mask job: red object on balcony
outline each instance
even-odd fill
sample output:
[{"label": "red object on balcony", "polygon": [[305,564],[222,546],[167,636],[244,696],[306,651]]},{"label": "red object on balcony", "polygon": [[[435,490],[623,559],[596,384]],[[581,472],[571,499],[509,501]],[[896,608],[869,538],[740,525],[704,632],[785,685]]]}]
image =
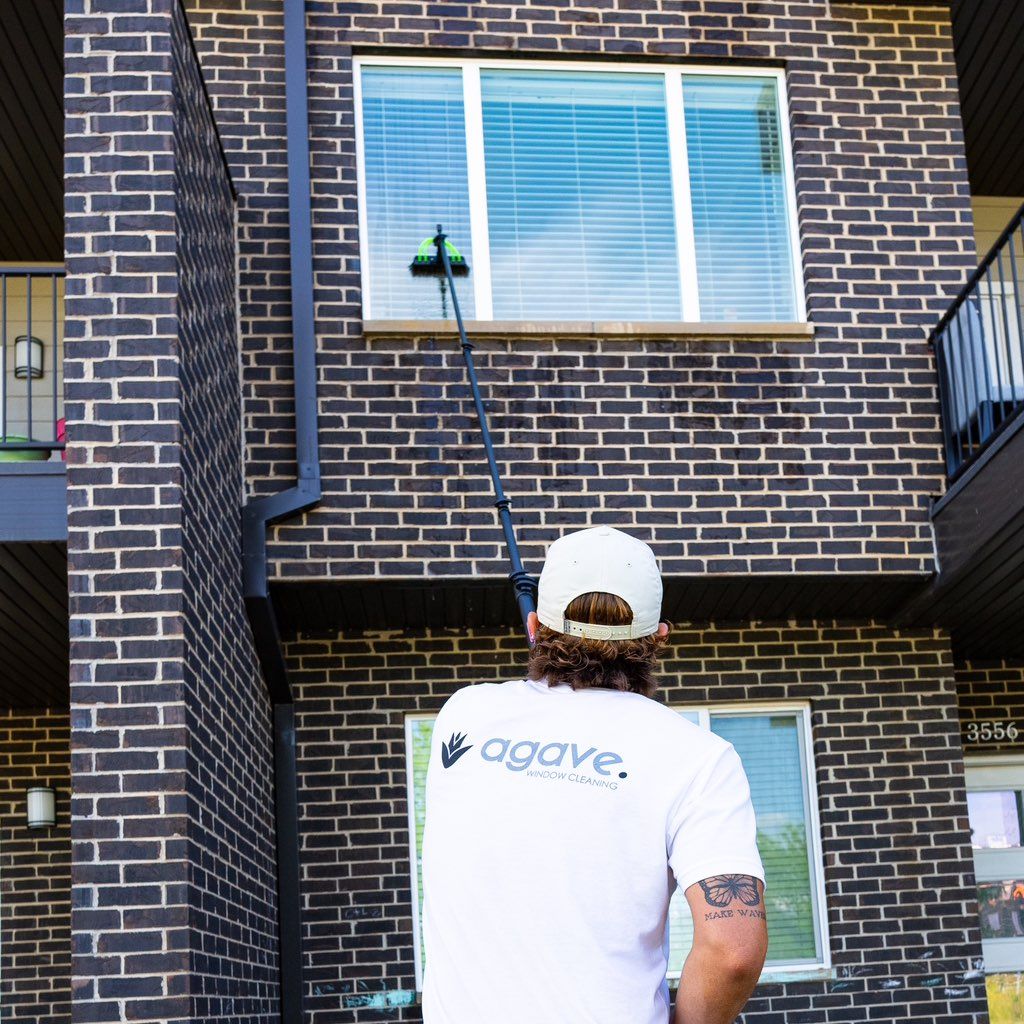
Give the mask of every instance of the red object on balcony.
[{"label": "red object on balcony", "polygon": [[[56,441],[62,444],[66,444],[66,418],[62,417],[56,421]],[[66,461],[66,449],[61,449],[61,457],[62,461]]]}]

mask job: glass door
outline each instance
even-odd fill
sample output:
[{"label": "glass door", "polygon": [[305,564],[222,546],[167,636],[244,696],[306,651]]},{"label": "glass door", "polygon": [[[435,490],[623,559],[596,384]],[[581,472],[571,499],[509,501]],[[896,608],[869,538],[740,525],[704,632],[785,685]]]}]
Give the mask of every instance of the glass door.
[{"label": "glass door", "polygon": [[1024,1020],[1024,758],[999,757],[966,761],[967,796],[991,1024],[1018,1024]]}]

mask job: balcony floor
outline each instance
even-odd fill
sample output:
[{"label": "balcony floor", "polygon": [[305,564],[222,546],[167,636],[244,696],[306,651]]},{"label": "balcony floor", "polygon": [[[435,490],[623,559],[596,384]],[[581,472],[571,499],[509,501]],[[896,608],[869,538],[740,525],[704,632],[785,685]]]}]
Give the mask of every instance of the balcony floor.
[{"label": "balcony floor", "polygon": [[0,462],[0,544],[11,542],[67,542],[67,526],[66,463],[58,460],[41,462]]}]

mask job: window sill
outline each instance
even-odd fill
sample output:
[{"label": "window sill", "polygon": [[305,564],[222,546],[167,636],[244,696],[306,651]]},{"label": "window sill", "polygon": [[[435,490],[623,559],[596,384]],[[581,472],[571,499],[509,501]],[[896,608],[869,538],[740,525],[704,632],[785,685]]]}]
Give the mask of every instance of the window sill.
[{"label": "window sill", "polygon": [[828,980],[835,980],[837,976],[835,968],[815,966],[798,969],[782,970],[769,968],[764,971],[758,981],[758,985],[767,985]]},{"label": "window sill", "polygon": [[[779,969],[775,968],[766,968],[757,982],[757,986],[786,984],[803,982],[824,981],[836,980],[837,974],[835,967],[824,967],[819,965],[802,968]],[[674,994],[678,990],[679,975],[669,975],[669,985],[671,990]]]},{"label": "window sill", "polygon": [[[600,338],[606,337],[683,338],[726,338],[745,339],[778,338],[812,338],[814,333],[813,324],[806,322],[714,322],[572,321],[465,321],[468,335],[480,337],[535,337],[556,338],[577,337]],[[457,327],[454,320],[366,320],[363,333],[369,338],[424,336],[457,336]]]}]

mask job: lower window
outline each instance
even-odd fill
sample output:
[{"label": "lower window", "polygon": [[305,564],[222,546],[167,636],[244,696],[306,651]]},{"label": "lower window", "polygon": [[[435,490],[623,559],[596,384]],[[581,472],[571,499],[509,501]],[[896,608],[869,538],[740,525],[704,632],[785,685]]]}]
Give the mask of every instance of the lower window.
[{"label": "lower window", "polygon": [[[810,758],[810,717],[807,705],[781,704],[678,708],[680,714],[732,743],[741,758],[749,780],[758,826],[758,846],[767,875],[766,904],[769,927],[769,946],[765,975],[796,973],[828,967],[828,955],[816,796]],[[417,986],[422,982],[423,952],[420,924],[423,898],[421,857],[425,802],[425,782],[435,715],[409,715],[406,721],[406,748],[412,872],[413,909]],[[677,979],[692,941],[692,922],[684,895],[677,889],[670,907],[670,950],[668,978]]]},{"label": "lower window", "polygon": [[1024,1019],[1024,756],[999,754],[965,759],[968,809],[977,893],[979,919],[991,1024],[1017,1024]]},{"label": "lower window", "polygon": [[[765,974],[796,972],[828,967],[828,961],[816,796],[810,760],[810,723],[808,706],[779,705],[761,706],[738,705],[681,709],[681,714],[729,741],[739,754],[748,778],[758,827],[757,842],[766,875],[765,901],[769,928],[769,945]],[[692,922],[687,901],[678,889],[671,902],[669,978],[678,978],[692,942]]]}]

